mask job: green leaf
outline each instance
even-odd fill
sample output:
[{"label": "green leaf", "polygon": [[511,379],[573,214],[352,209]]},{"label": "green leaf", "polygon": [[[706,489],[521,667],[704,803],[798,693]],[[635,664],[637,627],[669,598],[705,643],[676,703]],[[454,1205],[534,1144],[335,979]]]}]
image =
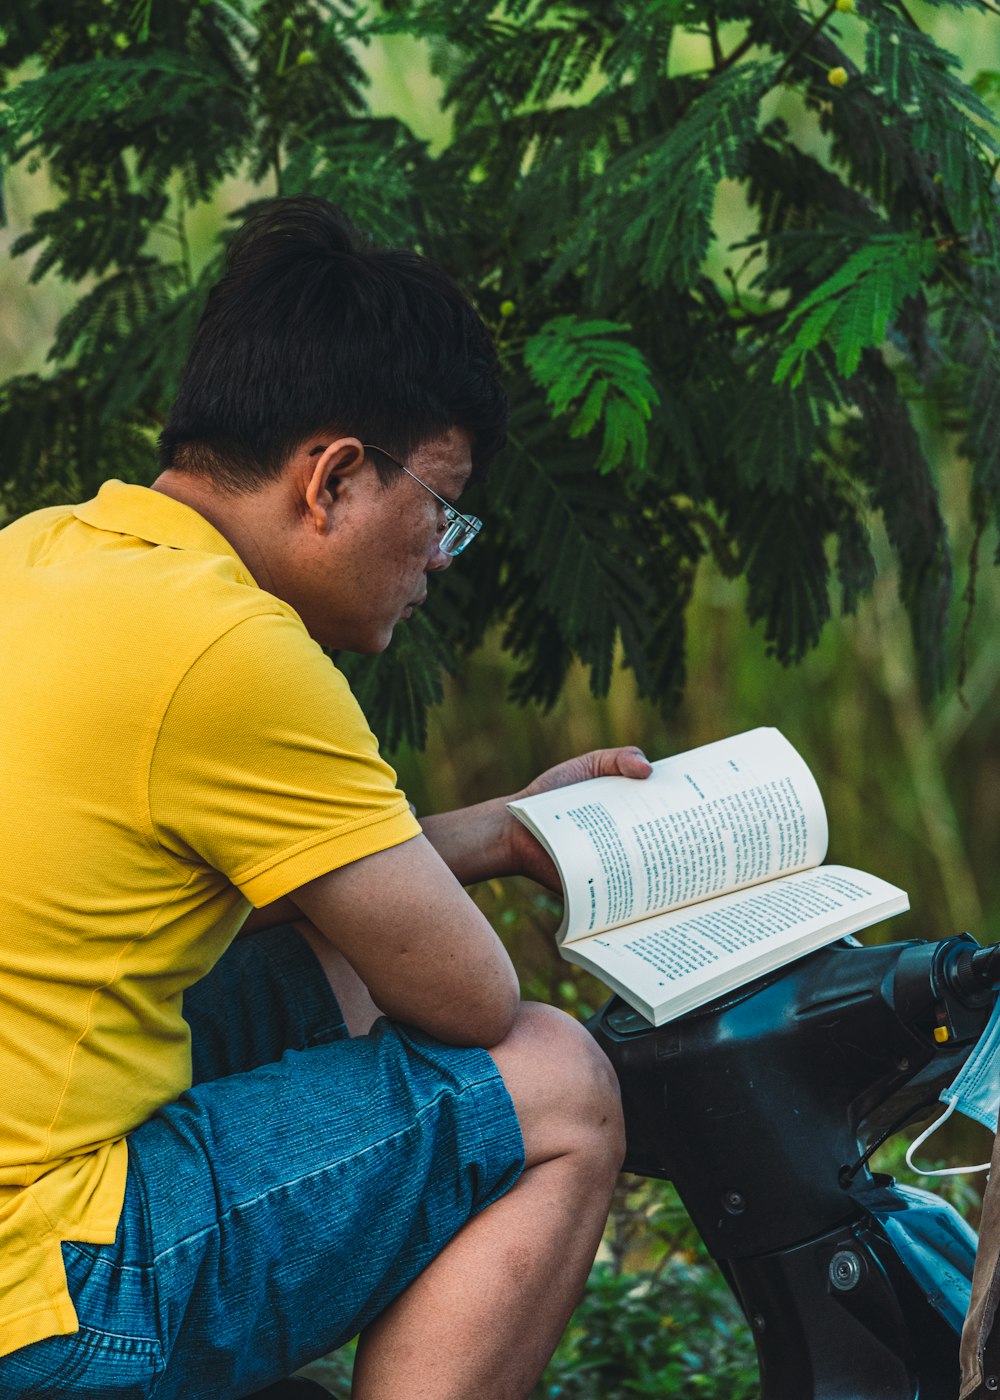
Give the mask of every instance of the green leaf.
[{"label": "green leaf", "polygon": [[158,299],[141,321],[105,361],[103,385],[98,396],[99,413],[104,421],[112,421],[118,416],[131,414],[140,408],[160,422],[164,421],[175,392],[210,288],[221,273],[221,256],[217,255],[206,263],[197,281],[169,300]]},{"label": "green leaf", "polygon": [[86,198],[66,200],[58,210],[42,210],[35,217],[30,230],[13,241],[11,254],[18,256],[44,245],[31,270],[30,281],[37,282],[52,269],[69,281],[79,281],[90,275],[102,275],[116,264],[120,267],[139,259],[152,229],[165,213],[169,201],[161,192],[137,193],[106,185],[90,192]]},{"label": "green leaf", "polygon": [[799,383],[774,381],[779,352],[773,344],[767,341],[748,356],[746,366],[746,392],[737,399],[730,421],[729,451],[745,484],[751,488],[761,487],[771,492],[794,490],[814,457],[828,446],[831,415],[843,406],[843,393],[835,378],[828,374],[820,356],[809,356]]},{"label": "green leaf", "polygon": [[827,503],[821,494],[801,487],[792,493],[758,491],[730,513],[730,525],[739,546],[739,566],[749,585],[747,611],[752,621],[763,621],[766,650],[785,665],[799,660],[816,642],[830,614],[829,569],[824,543],[833,523]]},{"label": "green leaf", "polygon": [[779,335],[788,336],[799,321],[792,339],[786,345],[774,371],[774,384],[780,384],[789,378],[794,387],[802,383],[807,359],[823,344],[833,347],[839,372],[849,378],[857,369],[863,349],[883,344],[889,322],[898,313],[904,300],[917,292],[934,265],[936,254],[934,240],[907,235],[885,234],[877,236],[850,254],[839,269],[800,301],[786,318]]},{"label": "green leaf", "polygon": [[552,319],[525,343],[524,362],[534,381],[545,390],[548,406],[556,417],[572,415],[568,430],[572,437],[586,437],[599,423],[603,423],[603,439],[597,463],[598,471],[609,472],[627,463],[637,472],[645,470],[647,457],[647,424],[659,397],[652,383],[650,368],[640,350],[620,336],[631,327],[611,321],[581,320],[572,314]]},{"label": "green leaf", "polygon": [[96,493],[102,481],[112,476],[147,484],[156,473],[151,435],[142,423],[123,416],[110,423],[103,423],[91,384],[83,372],[69,370],[47,379],[33,375],[10,378],[0,388],[0,438],[6,444],[0,476],[0,513],[9,518],[50,504],[81,501]]},{"label": "green leaf", "polygon": [[552,674],[548,660],[575,655],[590,668],[593,693],[607,693],[617,640],[620,635],[641,672],[644,640],[650,632],[653,595],[642,576],[638,557],[642,552],[639,536],[624,528],[625,499],[613,478],[596,473],[587,454],[566,440],[526,383],[516,382],[505,470],[498,472],[490,492],[490,512],[499,515],[509,539],[504,602],[512,609],[507,642],[519,657],[526,654],[539,676]]},{"label": "green leaf", "polygon": [[166,265],[149,258],[140,258],[126,269],[107,278],[82,297],[61,320],[48,355],[49,361],[90,360],[107,355],[135,337],[137,332],[148,336],[152,318],[168,304],[181,279],[180,269],[175,265]]},{"label": "green leaf", "polygon": [[873,505],[882,512],[887,534],[900,564],[900,593],[909,616],[925,693],[931,694],[940,687],[944,674],[945,659],[944,644],[952,586],[951,551],[933,472],[891,373],[876,352],[866,351],[860,371],[849,387],[861,416],[849,425],[848,437],[854,449],[850,473],[868,486]]},{"label": "green leaf", "polygon": [[428,612],[418,611],[406,626],[397,628],[390,646],[385,652],[370,656],[341,653],[334,659],[346,676],[363,711],[388,752],[405,744],[422,749],[426,741],[426,716],[429,709],[441,701],[443,693],[442,674],[456,674],[460,666],[455,652]]},{"label": "green leaf", "polygon": [[704,86],[695,86],[671,127],[608,163],[586,198],[578,230],[572,234],[547,276],[551,284],[581,265],[590,265],[595,297],[602,298],[617,277],[636,268],[643,284],[657,289],[669,278],[678,289],[689,286],[696,277],[712,237],[712,218],[718,185],[724,178],[737,179],[745,173],[748,147],[757,135],[759,103],[778,72],[778,63],[755,61],[733,67]]},{"label": "green leaf", "polygon": [[132,128],[158,119],[215,91],[225,76],[213,62],[162,49],[139,56],[119,56],[113,64],[103,59],[68,64],[48,74],[22,82],[0,98],[2,146],[9,156],[18,157],[20,143],[52,145],[56,138],[84,123],[116,117],[125,119]]},{"label": "green leaf", "polygon": [[332,133],[318,122],[293,146],[283,173],[284,193],[308,193],[326,198],[350,212],[354,224],[382,244],[400,246],[414,243],[418,220],[415,204],[414,168],[426,149],[400,123],[382,120],[344,125]]}]

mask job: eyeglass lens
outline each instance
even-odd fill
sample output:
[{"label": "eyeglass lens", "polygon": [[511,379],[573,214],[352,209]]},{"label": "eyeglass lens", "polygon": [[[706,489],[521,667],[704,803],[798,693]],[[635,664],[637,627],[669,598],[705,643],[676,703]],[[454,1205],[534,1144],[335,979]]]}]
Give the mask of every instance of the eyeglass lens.
[{"label": "eyeglass lens", "polygon": [[444,554],[453,557],[461,553],[475,538],[482,526],[482,522],[476,517],[464,517],[455,515],[449,522],[438,543],[439,550]]}]

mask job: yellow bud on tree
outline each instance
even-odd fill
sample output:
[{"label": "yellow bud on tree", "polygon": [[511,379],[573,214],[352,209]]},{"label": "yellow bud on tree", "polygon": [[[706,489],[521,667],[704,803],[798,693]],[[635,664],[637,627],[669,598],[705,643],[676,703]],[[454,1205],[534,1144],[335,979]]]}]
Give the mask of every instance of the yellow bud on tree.
[{"label": "yellow bud on tree", "polygon": [[847,70],[841,66],[830,68],[827,75],[827,80],[830,85],[836,88],[840,88],[846,85],[848,78]]}]

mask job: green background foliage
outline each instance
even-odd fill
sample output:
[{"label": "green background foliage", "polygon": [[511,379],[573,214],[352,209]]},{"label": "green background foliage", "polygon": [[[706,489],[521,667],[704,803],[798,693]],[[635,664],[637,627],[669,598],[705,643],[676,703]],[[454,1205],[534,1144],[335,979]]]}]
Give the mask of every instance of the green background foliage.
[{"label": "green background foliage", "polygon": [[[953,546],[911,406],[916,395],[945,404],[970,466],[969,497],[979,535],[996,517],[1000,493],[996,421],[998,262],[994,174],[1000,137],[990,105],[991,69],[972,83],[903,3],[863,3],[851,14],[804,0],[509,0],[389,0],[381,7],[340,0],[90,0],[73,4],[0,5],[0,63],[11,78],[3,98],[0,150],[10,170],[44,169],[51,193],[11,251],[33,255],[32,280],[54,274],[79,289],[55,328],[42,373],[14,374],[0,386],[0,500],[9,514],[92,488],[108,474],[148,480],[155,439],[228,228],[195,260],[188,231],[194,212],[239,177],[249,197],[306,190],[336,199],[374,239],[417,246],[457,275],[495,329],[513,405],[510,443],[483,505],[490,523],[481,545],[435,589],[427,627],[439,640],[347,667],[364,685],[376,728],[390,745],[425,738],[425,705],[441,696],[441,681],[499,625],[514,666],[514,697],[553,703],[575,659],[587,666],[593,693],[606,694],[619,656],[644,694],[669,711],[683,691],[689,600],[704,561],[746,581],[745,606],[779,661],[797,661],[817,640],[838,592],[848,613],[873,585],[872,516],[884,522],[927,693],[947,677]],[[438,80],[446,137],[433,146],[404,115],[373,111],[364,55],[393,35],[419,41]],[[744,208],[720,264],[716,209],[721,191],[739,191]],[[993,23],[987,0],[950,0],[968,23]]]},{"label": "green background foliage", "polygon": [[[996,186],[1000,19],[991,0],[859,1],[853,14],[817,0],[387,1],[380,7],[341,0],[0,0],[1,142],[11,253],[0,342],[0,512],[88,496],[107,475],[150,481],[156,440],[204,299],[240,210],[271,193],[306,190],[337,200],[376,241],[418,246],[468,288],[496,336],[512,403],[510,443],[489,484],[466,502],[487,528],[383,657],[343,660],[420,811],[510,791],[552,761],[600,743],[642,742],[653,757],[761,723],[779,725],[808,757],[828,801],[832,858],[872,869],[909,889],[914,913],[870,937],[936,935],[967,927],[989,939],[1000,915],[1000,768],[996,550],[1000,471]],[[624,1182],[592,1288],[538,1392],[538,1396],[753,1395],[752,1343],[668,1187]],[[584,1015],[601,1002],[602,988],[554,955],[554,901],[512,881],[476,893],[514,953],[525,991]],[[951,1125],[941,1137],[948,1160],[982,1160],[983,1141]],[[350,1358],[324,1363],[332,1389],[344,1388]],[[975,1191],[958,1203],[975,1220]]]}]

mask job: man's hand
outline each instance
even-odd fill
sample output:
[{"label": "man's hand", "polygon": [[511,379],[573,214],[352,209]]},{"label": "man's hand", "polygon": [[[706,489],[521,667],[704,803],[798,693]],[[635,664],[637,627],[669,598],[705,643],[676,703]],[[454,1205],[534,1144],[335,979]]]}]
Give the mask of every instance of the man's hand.
[{"label": "man's hand", "polygon": [[[559,764],[541,774],[517,795],[515,800],[570,785],[598,776],[622,776],[638,779],[648,778],[652,771],[652,766],[641,750],[635,747],[592,751]],[[541,844],[521,822],[508,813],[509,862],[512,873],[524,874],[557,893],[562,890],[555,865]]]},{"label": "man's hand", "polygon": [[[503,797],[457,811],[420,819],[425,834],[462,884],[509,875],[526,875],[558,893],[560,886],[554,864],[535,837],[507,810],[506,803],[514,799]],[[640,750],[634,747],[594,751],[561,763],[543,773],[513,798],[521,798],[600,776],[624,776],[640,779],[648,777],[653,768]]]}]

